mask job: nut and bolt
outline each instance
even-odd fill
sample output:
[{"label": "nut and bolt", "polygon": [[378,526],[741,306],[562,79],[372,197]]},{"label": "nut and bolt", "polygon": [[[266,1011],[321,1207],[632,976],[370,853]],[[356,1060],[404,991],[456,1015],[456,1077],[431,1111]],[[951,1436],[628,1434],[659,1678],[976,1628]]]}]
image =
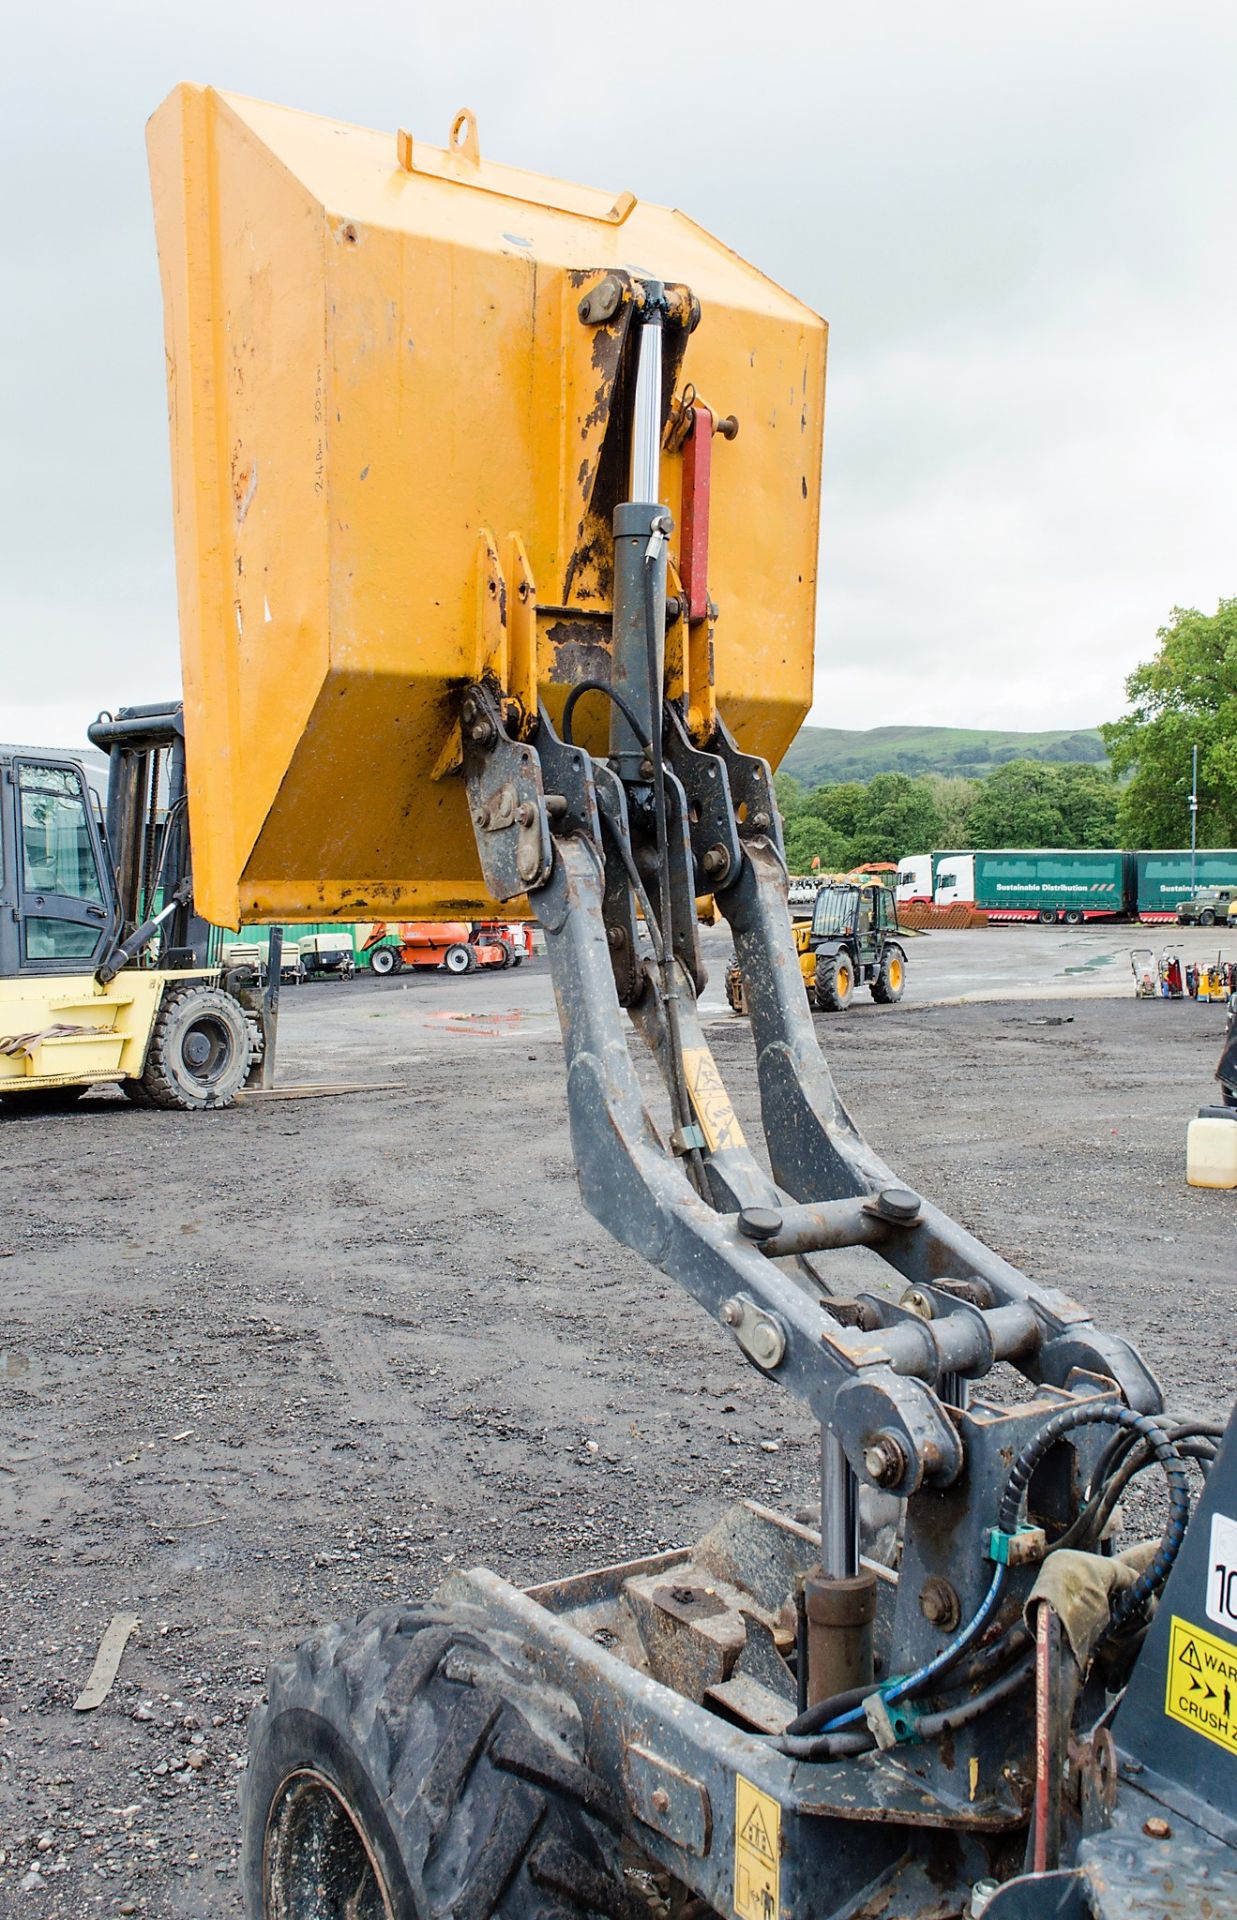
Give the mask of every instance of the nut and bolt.
[{"label": "nut and bolt", "polygon": [[469,738],[478,745],[490,745],[495,737],[495,728],[493,722],[486,718],[482,717],[473,722],[468,728]]},{"label": "nut and bolt", "polygon": [[1157,1816],[1151,1816],[1143,1824],[1143,1831],[1146,1836],[1156,1839],[1164,1840],[1172,1837],[1172,1829],[1170,1823],[1164,1818]]},{"label": "nut and bolt", "polygon": [[705,853],[701,863],[704,874],[710,879],[720,878],[729,869],[730,857],[727,849],[719,844],[709,848]]},{"label": "nut and bolt", "polygon": [[486,829],[490,823],[490,815],[487,808],[479,807],[472,813],[473,825],[479,829]]},{"label": "nut and bolt", "polygon": [[758,811],[753,815],[751,825],[756,832],[766,832],[771,826],[771,816],[766,811]]},{"label": "nut and bolt", "polygon": [[882,1189],[875,1197],[874,1208],[883,1218],[898,1224],[909,1224],[919,1217],[922,1206],[921,1198],[910,1189],[896,1186]]},{"label": "nut and bolt", "polygon": [[626,937],[623,929],[617,926],[612,926],[608,929],[607,936],[608,944],[612,949],[617,950],[624,947],[626,943]]},{"label": "nut and bolt", "polygon": [[864,1468],[870,1479],[877,1485],[892,1488],[900,1484],[906,1473],[906,1460],[901,1445],[892,1435],[886,1434],[880,1436],[866,1447],[864,1454]]},{"label": "nut and bolt", "polygon": [[530,827],[537,818],[537,810],[531,802],[526,801],[517,806],[515,818],[519,826],[525,828]]},{"label": "nut and bolt", "polygon": [[651,1794],[650,1799],[653,1810],[661,1814],[667,1813],[670,1806],[670,1798],[668,1793],[664,1788],[658,1787]]},{"label": "nut and bolt", "polygon": [[942,1577],[933,1575],[926,1580],[920,1594],[920,1609],[925,1619],[930,1623],[948,1632],[956,1628],[960,1622],[961,1612],[959,1597],[951,1583]]},{"label": "nut and bolt", "polygon": [[918,1288],[912,1288],[904,1292],[899,1305],[927,1322],[934,1318],[933,1304],[930,1298]]},{"label": "nut and bolt", "polygon": [[741,1303],[736,1299],[732,1298],[724,1303],[721,1309],[721,1319],[728,1326],[735,1327],[742,1323],[743,1317],[743,1309]]},{"label": "nut and bolt", "polygon": [[758,1364],[768,1367],[775,1367],[783,1356],[785,1349],[785,1339],[779,1328],[770,1320],[758,1319],[747,1336],[747,1348],[751,1356]]}]

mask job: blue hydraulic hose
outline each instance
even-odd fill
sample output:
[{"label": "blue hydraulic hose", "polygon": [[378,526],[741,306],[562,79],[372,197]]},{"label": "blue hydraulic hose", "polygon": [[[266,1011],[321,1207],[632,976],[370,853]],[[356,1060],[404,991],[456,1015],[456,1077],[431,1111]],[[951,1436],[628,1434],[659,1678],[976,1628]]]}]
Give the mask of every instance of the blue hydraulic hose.
[{"label": "blue hydraulic hose", "polygon": [[[997,1563],[988,1590],[971,1620],[928,1663],[883,1687],[872,1688],[887,1702],[895,1702],[925,1685],[956,1660],[972,1643],[990,1619],[1001,1597],[1007,1574],[1005,1563]],[[832,1720],[817,1731],[828,1735],[864,1720],[865,1711],[862,1703]]]}]

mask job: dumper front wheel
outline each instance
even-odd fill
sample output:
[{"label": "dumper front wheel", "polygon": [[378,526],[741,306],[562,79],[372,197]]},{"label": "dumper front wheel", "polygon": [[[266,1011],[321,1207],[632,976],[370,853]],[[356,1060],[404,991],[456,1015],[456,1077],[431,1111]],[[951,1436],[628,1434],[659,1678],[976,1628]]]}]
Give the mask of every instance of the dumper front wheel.
[{"label": "dumper front wheel", "polygon": [[580,1716],[569,1698],[540,1681],[513,1639],[488,1629],[482,1616],[428,1606],[415,1612],[391,1610],[321,1632],[271,1672],[267,1699],[251,1720],[249,1765],[243,1791],[243,1882],[249,1920],[528,1920],[638,1920],[616,1859],[618,1815],[605,1784],[583,1764]]}]

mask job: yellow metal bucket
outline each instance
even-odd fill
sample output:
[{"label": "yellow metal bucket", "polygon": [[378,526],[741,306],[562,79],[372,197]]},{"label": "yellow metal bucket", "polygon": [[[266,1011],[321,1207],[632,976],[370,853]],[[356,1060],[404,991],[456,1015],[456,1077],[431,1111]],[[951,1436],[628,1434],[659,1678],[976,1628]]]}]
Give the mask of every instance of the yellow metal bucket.
[{"label": "yellow metal bucket", "polygon": [[[459,772],[455,689],[488,673],[528,725],[540,698],[556,713],[573,681],[609,676],[610,512],[624,496],[629,367],[624,306],[602,320],[586,309],[597,288],[655,277],[692,290],[703,317],[666,373],[663,494],[679,528],[671,552],[681,573],[683,454],[674,429],[692,395],[739,424],[736,438],[712,444],[707,614],[670,626],[667,685],[702,738],[717,705],[744,747],[778,760],[810,705],[825,351],[824,322],[680,213],[617,193],[568,185],[481,160],[471,119],[460,115],[445,150],[192,86],[180,86],[151,119],[149,144],[164,300],[196,903],[215,922],[476,916],[488,911]],[[602,703],[581,708],[584,743],[604,751]]]}]

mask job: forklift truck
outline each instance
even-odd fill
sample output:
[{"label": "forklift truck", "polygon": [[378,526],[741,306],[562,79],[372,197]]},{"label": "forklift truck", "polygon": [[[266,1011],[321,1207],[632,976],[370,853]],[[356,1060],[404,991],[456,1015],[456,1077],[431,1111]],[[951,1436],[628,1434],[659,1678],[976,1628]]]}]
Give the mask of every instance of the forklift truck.
[{"label": "forklift truck", "polygon": [[271,1005],[247,990],[244,972],[225,977],[208,960],[211,930],[193,907],[182,709],[168,705],[129,708],[99,718],[87,733],[109,758],[106,819],[78,761],[66,756],[8,751],[0,757],[0,1100],[12,1112],[70,1108],[93,1086],[117,1082],[134,1104],[188,1110],[228,1106],[261,1065]]},{"label": "forklift truck", "polygon": [[[854,1125],[822,1055],[791,930],[783,836],[770,773],[811,703],[824,323],[680,213],[485,162],[471,114],[458,114],[446,149],[184,86],[155,114],[149,132],[165,309],[197,885],[214,920],[492,917],[495,902],[540,920],[561,1028],[571,1140],[585,1207],[651,1269],[630,1332],[653,1367],[666,1346],[658,1268],[698,1300],[723,1351],[802,1401],[820,1427],[820,1500],[806,1520],[740,1501],[693,1543],[524,1590],[485,1568],[453,1573],[437,1591],[321,1629],[276,1664],[252,1723],[243,1792],[242,1882],[250,1920],[703,1920],[1198,1920],[1237,1916],[1237,1430],[1173,1409],[1135,1345],[1101,1326],[1055,1275],[1027,1275],[898,1178]],[[731,927],[748,995],[764,1149],[749,1147],[703,1028],[696,899],[711,894]],[[1117,1508],[1146,1475],[1166,1493],[1150,1538],[1124,1545]],[[518,1349],[526,1302],[497,1288],[492,1307]]]}]

